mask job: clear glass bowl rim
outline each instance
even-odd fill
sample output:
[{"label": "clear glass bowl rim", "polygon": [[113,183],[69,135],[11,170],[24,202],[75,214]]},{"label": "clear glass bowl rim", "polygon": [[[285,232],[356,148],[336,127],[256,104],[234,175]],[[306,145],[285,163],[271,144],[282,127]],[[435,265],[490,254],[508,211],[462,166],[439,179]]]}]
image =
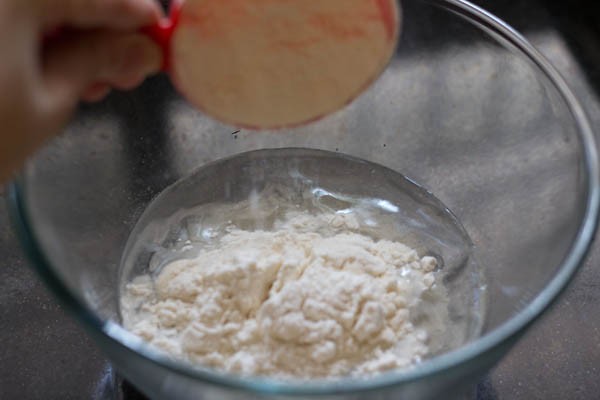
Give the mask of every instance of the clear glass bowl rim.
[{"label": "clear glass bowl rim", "polygon": [[345,378],[334,380],[312,380],[308,382],[289,382],[267,378],[243,377],[206,370],[187,367],[168,358],[114,322],[103,320],[73,294],[55,273],[51,263],[45,255],[35,234],[25,201],[25,182],[22,175],[8,186],[8,203],[10,215],[18,237],[32,265],[45,282],[68,309],[72,312],[95,334],[103,335],[112,345],[120,347],[123,352],[133,351],[150,363],[154,363],[171,372],[191,378],[207,384],[265,394],[298,395],[328,395],[378,390],[423,380],[476,360],[481,356],[512,341],[543,313],[559,295],[572,278],[587,254],[597,227],[600,198],[600,181],[596,141],[589,122],[582,107],[561,76],[547,60],[521,35],[500,19],[465,0],[422,0],[426,2],[441,5],[450,10],[465,15],[483,29],[488,29],[512,45],[539,68],[556,88],[567,105],[576,123],[583,150],[587,194],[585,211],[575,239],[558,272],[536,298],[516,315],[495,329],[472,342],[454,351],[429,359],[411,369],[388,373],[364,380]]}]

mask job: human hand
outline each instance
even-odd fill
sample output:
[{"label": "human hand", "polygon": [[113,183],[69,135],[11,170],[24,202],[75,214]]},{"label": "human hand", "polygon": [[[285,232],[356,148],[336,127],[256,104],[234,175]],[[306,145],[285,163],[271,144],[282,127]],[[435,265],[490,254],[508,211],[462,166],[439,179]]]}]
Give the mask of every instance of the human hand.
[{"label": "human hand", "polygon": [[112,88],[129,89],[140,84],[147,76],[157,72],[161,64],[161,51],[148,38],[136,32],[142,27],[157,21],[162,14],[155,0],[0,0],[0,183],[8,179],[13,172],[20,167],[25,158],[52,136],[60,132],[80,99],[91,101],[101,100]]}]

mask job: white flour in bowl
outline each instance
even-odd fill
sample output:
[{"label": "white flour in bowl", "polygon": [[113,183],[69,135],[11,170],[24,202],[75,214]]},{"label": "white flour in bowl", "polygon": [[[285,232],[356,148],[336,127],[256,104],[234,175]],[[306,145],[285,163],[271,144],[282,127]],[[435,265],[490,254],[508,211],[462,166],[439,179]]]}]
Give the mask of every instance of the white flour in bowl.
[{"label": "white flour in bowl", "polygon": [[362,233],[357,219],[351,214],[294,212],[287,214],[268,231],[246,230],[233,226],[212,245],[201,248],[195,258],[172,261],[155,274],[140,276],[127,285],[121,301],[121,311],[125,327],[175,358],[202,365],[237,373],[287,378],[324,378],[348,375],[360,376],[410,366],[429,353],[427,323],[414,318],[425,297],[436,298],[436,304],[428,306],[439,322],[446,318],[447,293],[436,277],[436,258],[418,256],[416,251],[398,242],[374,239]]}]

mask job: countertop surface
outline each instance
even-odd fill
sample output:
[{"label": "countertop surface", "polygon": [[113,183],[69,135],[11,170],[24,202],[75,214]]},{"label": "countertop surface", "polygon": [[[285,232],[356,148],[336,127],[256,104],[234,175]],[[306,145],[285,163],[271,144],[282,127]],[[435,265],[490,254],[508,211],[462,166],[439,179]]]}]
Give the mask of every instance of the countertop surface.
[{"label": "countertop surface", "polygon": [[[0,399],[104,399],[112,391],[110,366],[77,322],[63,310],[29,266],[10,227],[4,198],[6,193],[0,188],[0,335]],[[600,399],[600,254],[600,242],[593,245],[587,260],[567,290],[549,311],[536,323],[503,360],[477,387],[477,398],[481,400],[504,399]],[[479,3],[521,31],[561,72],[586,109],[596,132],[600,135],[600,66],[600,15],[593,8],[586,12],[581,11],[585,2],[572,2],[568,11],[564,5],[517,1],[480,1]],[[127,394],[118,396],[130,399],[139,397],[126,387]],[[572,12],[579,5],[579,13]]]}]

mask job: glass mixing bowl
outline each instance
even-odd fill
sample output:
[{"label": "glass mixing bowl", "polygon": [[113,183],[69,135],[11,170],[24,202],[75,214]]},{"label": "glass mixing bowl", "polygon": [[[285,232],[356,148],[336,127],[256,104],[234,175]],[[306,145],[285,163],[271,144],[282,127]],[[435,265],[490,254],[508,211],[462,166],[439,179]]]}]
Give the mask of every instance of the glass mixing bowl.
[{"label": "glass mixing bowl", "polygon": [[[473,382],[495,363],[561,292],[581,263],[595,231],[599,200],[598,163],[594,137],[581,107],[556,71],[526,40],[501,21],[467,2],[456,0],[406,0],[402,2],[404,24],[396,55],[383,76],[364,94],[345,109],[313,124],[291,130],[272,132],[241,132],[202,116],[177,95],[164,77],[155,77],[133,93],[112,95],[105,103],[82,108],[65,132],[32,160],[12,188],[10,198],[15,225],[34,266],[67,306],[78,316],[119,371],[145,393],[154,398],[209,399],[316,396],[332,398],[428,398],[460,392],[462,386]],[[248,150],[282,147],[302,147],[338,151],[386,166],[424,185],[456,214],[475,244],[475,255],[487,274],[489,303],[482,337],[456,350],[427,360],[413,369],[385,374],[365,381],[344,379],[331,383],[290,383],[193,370],[164,358],[118,324],[118,268],[127,238],[142,211],[161,190],[203,164]]]}]

